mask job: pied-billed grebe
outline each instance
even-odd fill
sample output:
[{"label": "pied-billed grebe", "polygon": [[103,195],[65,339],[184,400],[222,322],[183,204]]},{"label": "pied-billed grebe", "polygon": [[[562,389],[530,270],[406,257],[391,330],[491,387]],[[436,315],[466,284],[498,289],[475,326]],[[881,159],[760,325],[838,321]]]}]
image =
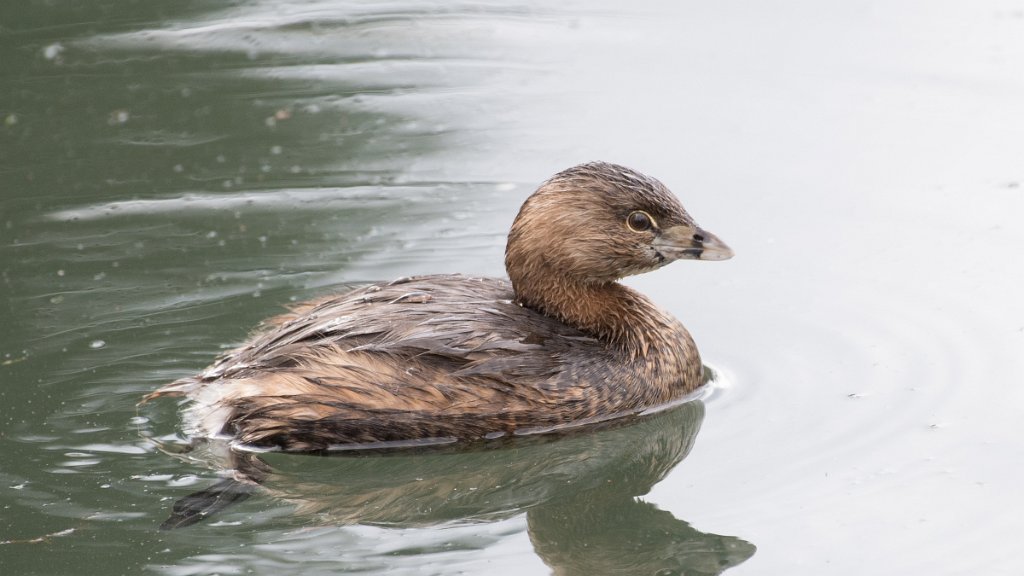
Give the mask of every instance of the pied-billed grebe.
[{"label": "pied-billed grebe", "polygon": [[641,294],[616,282],[622,277],[655,269],[678,259],[723,260],[733,252],[715,236],[700,229],[663,183],[620,165],[597,162],[576,166],[553,176],[526,200],[509,232],[505,261],[510,280],[449,275],[421,276],[376,284],[297,305],[288,313],[269,320],[262,334],[222,357],[203,373],[176,381],[147,396],[185,395],[192,401],[184,416],[190,435],[227,435],[245,445],[309,452],[343,446],[488,438],[639,411],[678,399],[700,386],[703,365],[687,329]]}]

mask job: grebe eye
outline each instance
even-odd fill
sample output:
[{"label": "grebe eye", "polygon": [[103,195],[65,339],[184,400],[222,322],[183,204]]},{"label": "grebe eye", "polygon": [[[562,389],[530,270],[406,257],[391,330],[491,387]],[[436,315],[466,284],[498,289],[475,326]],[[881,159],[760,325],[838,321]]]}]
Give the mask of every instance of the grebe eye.
[{"label": "grebe eye", "polygon": [[628,227],[635,232],[642,232],[650,230],[654,225],[653,219],[650,215],[643,211],[638,210],[630,213],[626,221]]}]

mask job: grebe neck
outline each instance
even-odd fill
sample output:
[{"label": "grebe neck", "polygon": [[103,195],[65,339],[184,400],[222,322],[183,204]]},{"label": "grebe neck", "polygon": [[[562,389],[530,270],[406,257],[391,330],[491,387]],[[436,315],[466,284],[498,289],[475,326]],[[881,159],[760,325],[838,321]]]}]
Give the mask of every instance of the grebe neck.
[{"label": "grebe neck", "polygon": [[547,280],[513,283],[518,303],[550,316],[601,340],[633,357],[644,357],[669,334],[674,335],[680,325],[665,314],[643,295],[617,282],[593,283],[574,281],[563,276],[546,276]]}]

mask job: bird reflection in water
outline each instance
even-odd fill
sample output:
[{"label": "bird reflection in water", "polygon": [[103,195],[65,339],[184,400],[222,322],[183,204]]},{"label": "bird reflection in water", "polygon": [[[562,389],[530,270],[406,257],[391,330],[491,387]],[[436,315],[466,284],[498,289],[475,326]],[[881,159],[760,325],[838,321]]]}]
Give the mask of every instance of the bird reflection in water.
[{"label": "bird reflection in water", "polygon": [[162,528],[179,528],[193,524],[255,494],[266,495],[294,506],[294,514],[303,522],[321,525],[370,525],[405,528],[497,521],[526,513],[529,536],[538,555],[559,575],[636,574],[717,574],[750,558],[756,550],[752,544],[735,537],[700,532],[672,514],[640,499],[690,452],[704,416],[704,404],[698,399],[659,413],[626,418],[578,430],[485,442],[476,446],[349,452],[330,458],[238,451],[208,440],[182,456],[232,470],[232,477],[179,500]]}]

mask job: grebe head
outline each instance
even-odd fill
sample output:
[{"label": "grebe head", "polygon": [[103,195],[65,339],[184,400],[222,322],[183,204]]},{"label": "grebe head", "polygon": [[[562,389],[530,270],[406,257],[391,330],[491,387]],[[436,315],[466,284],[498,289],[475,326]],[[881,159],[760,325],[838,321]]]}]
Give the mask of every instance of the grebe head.
[{"label": "grebe head", "polygon": [[521,294],[535,284],[549,284],[556,278],[563,282],[586,285],[610,283],[622,277],[653,270],[679,259],[724,260],[733,256],[732,250],[714,235],[700,228],[685,210],[675,196],[658,180],[622,166],[600,162],[579,165],[559,173],[546,182],[524,203],[510,231],[506,251],[506,268],[517,294]]}]

